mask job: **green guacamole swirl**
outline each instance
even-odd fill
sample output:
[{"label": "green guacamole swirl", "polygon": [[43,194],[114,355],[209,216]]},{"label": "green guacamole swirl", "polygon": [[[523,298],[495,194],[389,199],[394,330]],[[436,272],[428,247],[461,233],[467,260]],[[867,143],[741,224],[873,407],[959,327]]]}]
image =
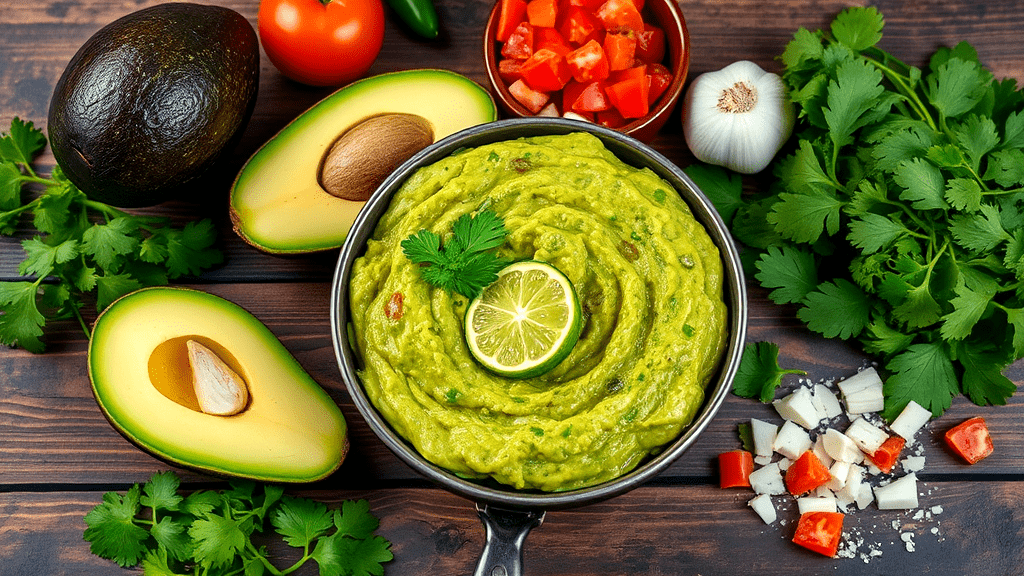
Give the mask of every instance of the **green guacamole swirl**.
[{"label": "green guacamole swirl", "polygon": [[[647,169],[639,170],[620,161],[593,135],[578,133],[507,141],[464,150],[416,172],[396,194],[349,278],[354,345],[365,366],[360,374],[366,394],[385,419],[429,461],[469,479],[490,477],[515,488],[557,491],[584,487],[619,477],[675,439],[696,414],[725,347],[727,312],[723,297],[723,268],[717,247],[672,186]],[[427,284],[403,253],[399,242],[423,228],[446,238],[459,215],[490,208],[503,218],[509,234],[498,254],[511,260],[531,259],[550,262],[574,282],[585,314],[583,333],[570,355],[556,369],[534,379],[512,380],[493,375],[474,361],[465,344],[463,322],[467,299]],[[401,294],[400,312],[396,314],[394,294]]]}]

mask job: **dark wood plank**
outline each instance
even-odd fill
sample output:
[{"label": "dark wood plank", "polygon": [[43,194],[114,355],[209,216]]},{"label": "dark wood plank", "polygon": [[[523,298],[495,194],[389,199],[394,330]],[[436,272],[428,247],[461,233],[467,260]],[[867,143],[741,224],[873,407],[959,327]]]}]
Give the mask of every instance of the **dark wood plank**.
[{"label": "dark wood plank", "polygon": [[[543,524],[531,532],[525,543],[525,574],[534,575],[728,574],[734,576],[760,576],[764,574],[834,574],[840,576],[869,574],[979,574],[1009,576],[1024,573],[1024,518],[1021,511],[1019,486],[1012,482],[965,483],[928,482],[921,485],[920,509],[912,511],[880,511],[873,508],[847,515],[844,524],[844,557],[828,559],[791,544],[797,513],[795,506],[779,501],[779,521],[767,526],[745,505],[750,493],[701,485],[671,487],[647,485],[608,501],[547,514]],[[441,490],[415,488],[365,491],[300,492],[335,507],[343,499],[366,498],[382,523],[377,533],[391,541],[395,559],[384,566],[386,574],[471,574],[482,550],[484,533],[471,503]],[[0,493],[0,556],[5,574],[24,576],[115,576],[126,573],[114,564],[93,556],[82,538],[84,513],[100,502],[101,492]],[[270,549],[281,565],[295,561],[295,552],[272,541]],[[909,533],[915,551],[909,552],[902,536]],[[295,574],[317,574],[310,565]]]}]

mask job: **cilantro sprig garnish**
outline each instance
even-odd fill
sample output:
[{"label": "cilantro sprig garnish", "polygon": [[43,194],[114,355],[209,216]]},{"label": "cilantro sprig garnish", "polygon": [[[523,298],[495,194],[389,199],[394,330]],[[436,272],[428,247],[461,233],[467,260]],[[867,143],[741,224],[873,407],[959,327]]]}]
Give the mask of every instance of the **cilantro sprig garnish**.
[{"label": "cilantro sprig garnish", "polygon": [[[101,311],[118,297],[144,286],[161,285],[184,275],[195,275],[223,260],[221,252],[213,247],[217,232],[210,220],[190,222],[179,228],[172,226],[169,218],[135,215],[90,199],[68,180],[57,165],[49,176],[38,174],[31,164],[47,144],[43,132],[28,122],[13,118],[9,134],[0,133],[0,235],[10,236],[16,233],[19,222],[29,214],[36,233],[20,242],[27,256],[19,265],[18,273],[29,280],[0,281],[0,344],[18,346],[33,352],[42,352],[45,347],[42,338],[47,320],[76,318],[88,337],[90,331],[81,311],[87,296],[94,298],[97,311]],[[43,188],[39,194],[29,194],[24,190],[29,184]]]},{"label": "cilantro sprig garnish", "polygon": [[[291,573],[311,560],[317,563],[320,576],[359,576],[384,574],[382,564],[391,560],[390,542],[374,533],[380,524],[365,500],[344,500],[339,509],[330,510],[323,503],[310,499],[285,495],[280,487],[233,480],[224,490],[199,490],[186,495],[180,494],[180,480],[172,471],[155,473],[144,485],[135,484],[125,493],[109,492],[103,495],[103,502],[86,514],[84,539],[89,542],[93,553],[127,568],[141,564],[147,574],[209,576],[247,575],[252,576],[267,574],[278,576]],[[252,537],[264,532],[268,525],[290,546],[301,550],[301,557],[290,567],[280,568],[273,563],[265,547],[256,545]]]},{"label": "cilantro sprig garnish", "polygon": [[502,219],[492,210],[486,209],[473,216],[467,213],[460,216],[452,225],[452,233],[443,243],[439,235],[424,228],[401,242],[404,254],[414,263],[422,265],[419,271],[422,278],[429,283],[443,289],[456,292],[472,300],[488,285],[497,278],[497,273],[510,262],[494,254],[493,250],[503,244],[507,232]]},{"label": "cilantro sprig garnish", "polygon": [[777,389],[786,375],[806,375],[805,371],[798,369],[783,369],[778,362],[779,347],[776,343],[764,341],[747,344],[744,349],[733,383],[733,392],[740,397],[757,399],[764,403],[768,403],[773,400]]},{"label": "cilantro sprig garnish", "polygon": [[859,340],[866,352],[881,357],[886,374],[884,416],[892,420],[912,399],[939,416],[961,392],[977,404],[1004,404],[1017,387],[1001,372],[1024,353],[1024,95],[1012,78],[997,82],[968,43],[938,50],[923,69],[905,63],[877,47],[885,22],[876,8],[853,7],[839,13],[827,31],[798,30],[780,58],[799,117],[791,151],[774,165],[775,185],[737,208],[731,228],[738,239],[755,250],[751,271],[777,304],[796,304],[798,317],[812,330],[828,337]]}]

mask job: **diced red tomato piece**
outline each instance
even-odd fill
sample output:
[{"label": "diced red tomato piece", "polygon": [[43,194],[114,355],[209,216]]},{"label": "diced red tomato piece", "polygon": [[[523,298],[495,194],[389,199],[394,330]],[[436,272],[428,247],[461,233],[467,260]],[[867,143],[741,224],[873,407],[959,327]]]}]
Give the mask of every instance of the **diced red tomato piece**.
[{"label": "diced red tomato piece", "polygon": [[596,11],[604,2],[606,0],[569,0],[569,5],[574,6],[581,7],[592,13]]},{"label": "diced red tomato piece", "polygon": [[513,33],[520,22],[524,21],[527,4],[525,0],[501,0],[498,24],[496,32],[496,39],[500,42],[506,42]]},{"label": "diced red tomato piece", "polygon": [[974,464],[988,456],[994,451],[992,440],[985,420],[981,417],[975,417],[967,420],[947,431],[945,435],[945,441],[949,447],[969,464]]},{"label": "diced red tomato piece", "polygon": [[644,22],[640,13],[631,0],[608,0],[597,9],[595,14],[602,23],[607,31],[618,31],[622,29],[628,29],[638,33],[644,30]]},{"label": "diced red tomato piece", "polygon": [[499,76],[504,80],[506,84],[510,84],[515,81],[521,78],[521,72],[522,60],[510,59],[501,59],[498,64],[498,68]]},{"label": "diced red tomato piece", "polygon": [[614,129],[620,128],[628,124],[628,120],[624,118],[620,112],[615,107],[611,107],[606,110],[597,112],[595,119],[597,123],[603,126]]},{"label": "diced red tomato piece", "polygon": [[646,77],[640,78],[630,78],[607,86],[606,92],[610,102],[624,118],[633,119],[645,116],[649,111],[650,107],[648,101],[649,87]]},{"label": "diced red tomato piece", "polygon": [[792,463],[786,471],[785,478],[786,487],[792,495],[797,496],[807,493],[829,482],[832,477],[829,470],[812,451],[808,450]]},{"label": "diced red tomato piece", "polygon": [[844,519],[844,514],[836,512],[808,512],[801,515],[792,541],[801,546],[829,557],[835,557],[842,537],[842,527]]},{"label": "diced red tomato piece", "polygon": [[893,469],[906,442],[902,437],[896,436],[890,436],[879,448],[875,453],[867,456],[868,460],[884,473],[889,473]]},{"label": "diced red tomato piece", "polygon": [[534,52],[544,49],[549,49],[563,56],[574,50],[565,39],[560,32],[553,28],[541,27],[534,27]]},{"label": "diced red tomato piece", "polygon": [[560,91],[572,77],[571,71],[563,56],[549,49],[540,49],[522,64],[521,71],[522,79],[533,89],[544,92]]},{"label": "diced red tomato piece", "polygon": [[559,25],[559,30],[564,38],[572,45],[580,46],[593,39],[603,39],[602,35],[604,30],[603,25],[592,13],[578,6],[570,6],[567,10],[565,16]]},{"label": "diced red tomato piece", "polygon": [[562,107],[563,111],[568,111],[573,110],[573,107],[587,85],[571,79],[562,90]]},{"label": "diced red tomato piece", "polygon": [[633,78],[646,78],[647,74],[647,67],[644,63],[640,65],[610,72],[608,80],[610,84]]},{"label": "diced red tomato piece", "polygon": [[592,113],[603,112],[612,108],[606,94],[604,82],[596,81],[586,84],[575,100],[571,109],[576,112],[581,113]]},{"label": "diced red tomato piece", "polygon": [[649,102],[652,107],[671,84],[673,79],[672,73],[664,65],[657,63],[647,65],[647,75],[649,79]]},{"label": "diced red tomato piece", "polygon": [[539,91],[533,89],[529,86],[521,79],[514,81],[508,88],[513,97],[527,109],[534,114],[538,113],[550,99],[549,94]]},{"label": "diced red tomato piece", "polygon": [[753,469],[753,457],[750,451],[742,450],[733,450],[728,452],[720,453],[718,458],[721,488],[744,487],[750,487],[749,476]]},{"label": "diced red tomato piece", "polygon": [[526,8],[527,21],[533,26],[553,28],[556,24],[557,16],[557,4],[556,0],[528,0]]},{"label": "diced red tomato piece", "polygon": [[611,71],[621,70],[632,67],[634,62],[636,45],[636,39],[635,35],[628,31],[618,33],[607,32],[603,43],[603,46],[609,65]]},{"label": "diced red tomato piece", "polygon": [[642,11],[644,7],[645,3],[644,0],[630,0],[631,2],[637,10],[638,11]]},{"label": "diced red tomato piece", "polygon": [[596,40],[591,41],[566,55],[566,60],[575,80],[582,83],[608,78],[610,72],[608,60],[602,47]]},{"label": "diced red tomato piece", "polygon": [[533,53],[534,31],[533,26],[526,22],[520,22],[504,44],[501,50],[501,54],[507,58],[511,58],[524,60],[530,57]]},{"label": "diced red tomato piece", "polygon": [[654,63],[660,63],[664,60],[666,51],[666,41],[664,32],[661,28],[645,22],[643,31],[637,33],[637,40],[636,57],[642,61],[649,64]]}]

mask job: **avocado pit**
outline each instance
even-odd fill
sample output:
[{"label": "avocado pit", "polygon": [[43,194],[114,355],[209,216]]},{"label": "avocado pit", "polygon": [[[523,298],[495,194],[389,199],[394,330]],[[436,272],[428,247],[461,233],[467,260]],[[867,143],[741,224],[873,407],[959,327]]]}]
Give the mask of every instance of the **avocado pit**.
[{"label": "avocado pit", "polygon": [[195,335],[174,337],[158,345],[151,354],[148,363],[150,381],[161,394],[180,405],[200,413],[223,416],[239,414],[249,406],[248,386],[240,375],[242,371],[236,359],[222,346],[208,338]]},{"label": "avocado pit", "polygon": [[342,134],[329,149],[321,163],[319,178],[321,186],[333,196],[351,201],[366,201],[372,193],[398,166],[434,141],[434,132],[430,122],[422,116],[405,113],[388,113],[370,117],[356,124]]}]

